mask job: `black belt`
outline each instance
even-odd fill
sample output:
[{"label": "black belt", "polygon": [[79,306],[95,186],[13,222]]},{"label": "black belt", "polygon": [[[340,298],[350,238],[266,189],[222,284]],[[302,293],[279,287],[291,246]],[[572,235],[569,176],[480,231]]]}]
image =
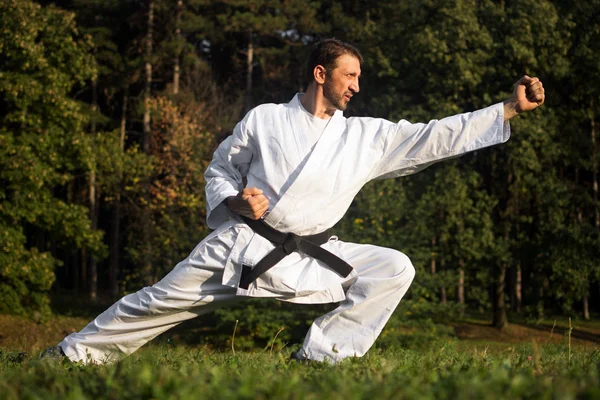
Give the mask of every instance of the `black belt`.
[{"label": "black belt", "polygon": [[329,232],[327,231],[314,235],[300,236],[293,233],[286,233],[278,231],[268,225],[262,220],[252,220],[246,217],[242,217],[245,223],[256,233],[272,242],[276,247],[257,263],[253,268],[246,265],[242,265],[242,272],[240,280],[239,287],[243,289],[248,289],[250,283],[251,283],[274,266],[285,257],[295,251],[300,251],[314,258],[323,262],[341,276],[346,277],[352,272],[353,268],[343,260],[319,246],[329,240]]}]

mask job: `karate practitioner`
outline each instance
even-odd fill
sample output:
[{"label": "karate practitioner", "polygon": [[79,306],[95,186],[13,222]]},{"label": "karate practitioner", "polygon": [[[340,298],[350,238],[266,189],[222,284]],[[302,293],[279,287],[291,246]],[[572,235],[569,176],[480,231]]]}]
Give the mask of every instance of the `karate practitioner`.
[{"label": "karate practitioner", "polygon": [[343,113],[352,97],[358,93],[362,57],[356,48],[334,39],[327,39],[315,45],[307,65],[308,89],[285,104],[263,104],[249,111],[230,136],[218,147],[206,172],[207,224],[215,230],[206,238],[159,283],[123,297],[79,332],[71,334],[55,347],[48,349],[43,356],[66,355],[70,360],[97,363],[111,362],[133,352],[156,336],[182,322],[230,303],[250,297],[270,297],[297,303],[341,302],[337,308],[314,321],[300,350],[292,356],[297,359],[336,362],[348,357],[364,355],[371,347],[413,280],[415,271],[408,257],[396,250],[369,245],[344,242],[327,232],[344,214],[361,187],[370,180],[412,174],[440,160],[507,141],[511,132],[507,121],[518,113],[534,109],[544,102],[544,88],[538,79],[525,76],[516,83],[513,93],[506,101],[481,110],[423,123],[395,122],[374,118],[345,118]]}]

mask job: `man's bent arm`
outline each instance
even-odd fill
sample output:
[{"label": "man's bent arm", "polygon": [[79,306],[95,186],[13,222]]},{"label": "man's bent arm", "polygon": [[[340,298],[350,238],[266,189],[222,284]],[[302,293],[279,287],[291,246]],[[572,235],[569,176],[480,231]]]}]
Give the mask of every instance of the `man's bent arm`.
[{"label": "man's bent arm", "polygon": [[225,203],[228,197],[235,196],[243,190],[243,179],[248,172],[254,151],[251,140],[245,126],[248,115],[241,122],[237,124],[231,136],[221,143],[215,152],[213,158],[204,175],[206,180],[207,223],[213,230],[233,214]]},{"label": "man's bent arm", "polygon": [[263,190],[254,187],[252,188],[245,188],[235,196],[226,197],[225,202],[229,209],[236,214],[255,220],[259,219],[267,212],[269,205],[268,199],[263,194]]}]

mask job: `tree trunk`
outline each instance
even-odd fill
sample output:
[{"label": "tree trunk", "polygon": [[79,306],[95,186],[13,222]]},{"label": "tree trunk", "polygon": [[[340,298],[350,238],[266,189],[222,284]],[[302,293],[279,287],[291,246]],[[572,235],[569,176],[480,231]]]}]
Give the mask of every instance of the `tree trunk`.
[{"label": "tree trunk", "polygon": [[[594,99],[592,99],[590,108],[592,112],[590,120],[590,127],[592,151],[592,176],[594,217],[596,232],[600,232],[600,213],[598,201],[598,170],[597,147],[596,140],[595,119],[595,115],[593,114],[594,106]],[[587,294],[583,298],[583,310],[585,321],[590,319],[588,299]]]},{"label": "tree trunk", "polygon": [[[95,256],[92,253],[90,256],[88,281],[89,283],[88,287],[90,300],[95,301],[97,300],[97,295],[98,289],[97,284],[98,280],[97,261]],[[90,190],[89,197],[90,203],[91,223],[91,227],[93,231],[97,230],[98,222],[99,207],[97,194],[96,190],[95,174],[93,174],[94,180],[90,184]]]},{"label": "tree trunk", "polygon": [[434,275],[436,274],[436,254],[435,250],[436,242],[436,238],[434,235],[431,240],[432,251],[431,252],[432,255],[431,260],[431,274]]},{"label": "tree trunk", "polygon": [[[506,276],[508,266],[505,262],[495,266],[495,284],[492,301],[493,307],[493,320],[492,325],[499,329],[504,329],[508,324],[506,312],[505,296]],[[504,219],[504,240],[508,243],[510,236],[508,216],[505,215],[502,219]],[[509,193],[511,184],[513,179],[513,174],[509,171],[506,181],[506,192]],[[508,213],[508,205],[504,205],[504,209],[507,215]],[[508,203],[508,198],[505,202]]]},{"label": "tree trunk", "polygon": [[517,313],[521,313],[522,299],[522,272],[520,260],[517,264],[516,269],[515,293],[515,298],[514,309]]},{"label": "tree trunk", "polygon": [[[444,305],[448,304],[447,303],[447,294],[446,287],[443,285],[442,284],[441,291],[441,303]],[[444,270],[445,268],[445,259],[443,255],[444,254],[441,254],[440,259],[440,264],[441,270]]]},{"label": "tree trunk", "polygon": [[544,309],[544,297],[546,290],[550,288],[549,287],[550,283],[548,278],[544,278],[541,285],[538,290],[538,302],[537,309],[538,319],[543,319],[545,310]]},{"label": "tree trunk", "polygon": [[500,329],[504,329],[507,325],[507,321],[505,300],[504,295],[507,264],[501,264],[499,270],[498,276],[496,282],[496,286],[494,296],[494,309],[493,326]]},{"label": "tree trunk", "polygon": [[143,116],[143,143],[142,147],[144,152],[148,153],[149,149],[150,129],[150,114],[149,103],[151,91],[152,75],[152,65],[153,43],[153,33],[154,11],[154,0],[149,0],[148,23],[145,47],[146,52],[145,63],[146,80],[145,82]]},{"label": "tree trunk", "polygon": [[[97,202],[96,171],[95,152],[96,118],[96,113],[98,109],[97,100],[97,80],[95,77],[92,81],[92,114],[90,122],[91,124],[90,129],[92,137],[92,167],[89,176],[89,189],[88,187],[91,227],[91,229],[95,231],[97,229],[99,208]],[[95,255],[90,255],[88,283],[89,296],[92,301],[96,301],[97,297],[97,261]]]},{"label": "tree trunk", "polygon": [[538,288],[538,300],[537,309],[538,319],[544,319],[544,287],[543,285]]},{"label": "tree trunk", "polygon": [[88,284],[87,278],[88,274],[88,252],[86,247],[85,246],[81,248],[80,268],[80,272],[79,276],[80,280],[80,287],[84,292],[87,288]]},{"label": "tree trunk", "polygon": [[[118,185],[111,221],[111,236],[109,278],[109,292],[112,299],[116,299],[118,295],[118,281],[120,270],[119,259],[120,261],[120,231],[121,209],[121,184],[123,177],[123,171],[121,166],[118,171],[120,184]],[[124,155],[125,140],[127,116],[128,98],[128,86],[126,86],[123,98],[121,121],[120,128],[120,148],[121,156]]]},{"label": "tree trunk", "polygon": [[537,315],[540,320],[544,318],[544,288],[542,283],[538,289],[538,294],[537,311]]},{"label": "tree trunk", "polygon": [[120,269],[119,265],[120,253],[120,218],[121,220],[120,211],[121,206],[120,203],[120,195],[118,192],[117,194],[111,218],[111,229],[110,252],[109,279],[109,292],[111,299],[115,300],[118,295],[118,278]]},{"label": "tree trunk", "polygon": [[[144,96],[144,135],[143,150],[147,155],[150,150],[150,139],[151,131],[149,102],[150,100],[152,77],[152,63],[153,45],[152,41],[153,33],[154,11],[154,0],[149,0],[148,27],[146,41],[146,60],[145,64],[146,76],[146,80]],[[152,265],[148,251],[150,240],[150,217],[147,206],[142,212],[141,219],[143,248],[142,265],[143,279],[147,287],[153,284]],[[149,193],[149,184],[146,188],[146,193]]]},{"label": "tree trunk", "polygon": [[464,279],[465,278],[464,267],[465,264],[463,259],[461,258],[459,262],[460,267],[459,270],[458,291],[457,295],[459,304],[464,305],[465,303]]},{"label": "tree trunk", "polygon": [[[597,149],[596,138],[595,121],[595,117],[592,111],[592,114],[590,120],[590,127],[592,151],[592,174],[593,198],[595,229],[600,232],[600,213],[598,201],[598,193],[599,189],[598,184],[598,170]],[[594,99],[591,102],[591,111],[593,110],[594,104]]]},{"label": "tree trunk", "polygon": [[179,90],[180,72],[180,66],[181,44],[181,39],[182,41],[180,25],[181,24],[182,6],[183,0],[178,0],[177,3],[175,29],[176,51],[176,55],[174,59],[173,85],[172,93],[177,95]]},{"label": "tree trunk", "polygon": [[248,38],[247,61],[246,87],[245,105],[246,111],[249,111],[252,105],[252,86],[253,64],[253,55],[254,49],[253,45],[252,32],[250,32]]},{"label": "tree trunk", "polygon": [[[78,250],[75,249],[70,253],[69,262],[67,265],[68,271],[68,275],[67,280],[76,292],[78,292],[80,283],[79,280],[79,271],[80,265],[79,258],[80,254]],[[67,185],[67,203],[72,204],[74,201],[75,196],[74,191],[74,182],[72,179]]]},{"label": "tree trunk", "polygon": [[[518,259],[514,268],[511,268],[511,274],[513,279],[510,279],[509,281],[511,285],[510,291],[511,295],[511,307],[514,312],[520,313],[522,298],[522,280],[521,263]],[[520,223],[516,223],[516,227],[517,237],[520,233]],[[517,215],[520,212],[518,206],[516,211]]]},{"label": "tree trunk", "polygon": [[[436,275],[437,271],[437,266],[436,261],[437,253],[436,248],[437,240],[436,236],[433,236],[431,240],[431,244],[432,248],[431,253],[431,262],[430,266],[432,275]],[[446,299],[445,288],[441,287],[440,288],[441,296],[440,300],[442,304],[446,304]]]},{"label": "tree trunk", "polygon": [[[121,152],[124,152],[126,132],[127,115],[128,105],[128,94],[129,86],[126,86],[124,93],[122,108],[122,112],[120,124],[120,148]],[[121,168],[119,172],[122,178],[123,172]]]},{"label": "tree trunk", "polygon": [[72,285],[76,292],[80,292],[80,264],[81,266],[80,259],[81,254],[79,251],[75,251],[73,257],[73,262],[72,269],[73,273],[72,280]]},{"label": "tree trunk", "polygon": [[[504,329],[508,324],[506,312],[505,296],[506,274],[508,266],[505,262],[499,265],[499,269],[497,274],[496,283],[494,294],[494,301],[493,299],[494,307],[493,320],[492,325],[499,329]],[[508,241],[509,237],[509,228],[507,223],[505,226],[504,238]],[[509,174],[508,180],[509,185],[513,177]]]}]

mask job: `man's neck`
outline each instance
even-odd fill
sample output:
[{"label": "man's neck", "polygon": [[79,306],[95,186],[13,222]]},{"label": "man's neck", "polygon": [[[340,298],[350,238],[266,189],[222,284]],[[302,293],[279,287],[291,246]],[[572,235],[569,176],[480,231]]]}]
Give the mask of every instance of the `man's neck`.
[{"label": "man's neck", "polygon": [[336,108],[329,105],[328,102],[323,95],[322,87],[313,83],[308,86],[306,91],[301,98],[301,103],[306,110],[317,117],[323,119],[329,119],[335,114]]}]

